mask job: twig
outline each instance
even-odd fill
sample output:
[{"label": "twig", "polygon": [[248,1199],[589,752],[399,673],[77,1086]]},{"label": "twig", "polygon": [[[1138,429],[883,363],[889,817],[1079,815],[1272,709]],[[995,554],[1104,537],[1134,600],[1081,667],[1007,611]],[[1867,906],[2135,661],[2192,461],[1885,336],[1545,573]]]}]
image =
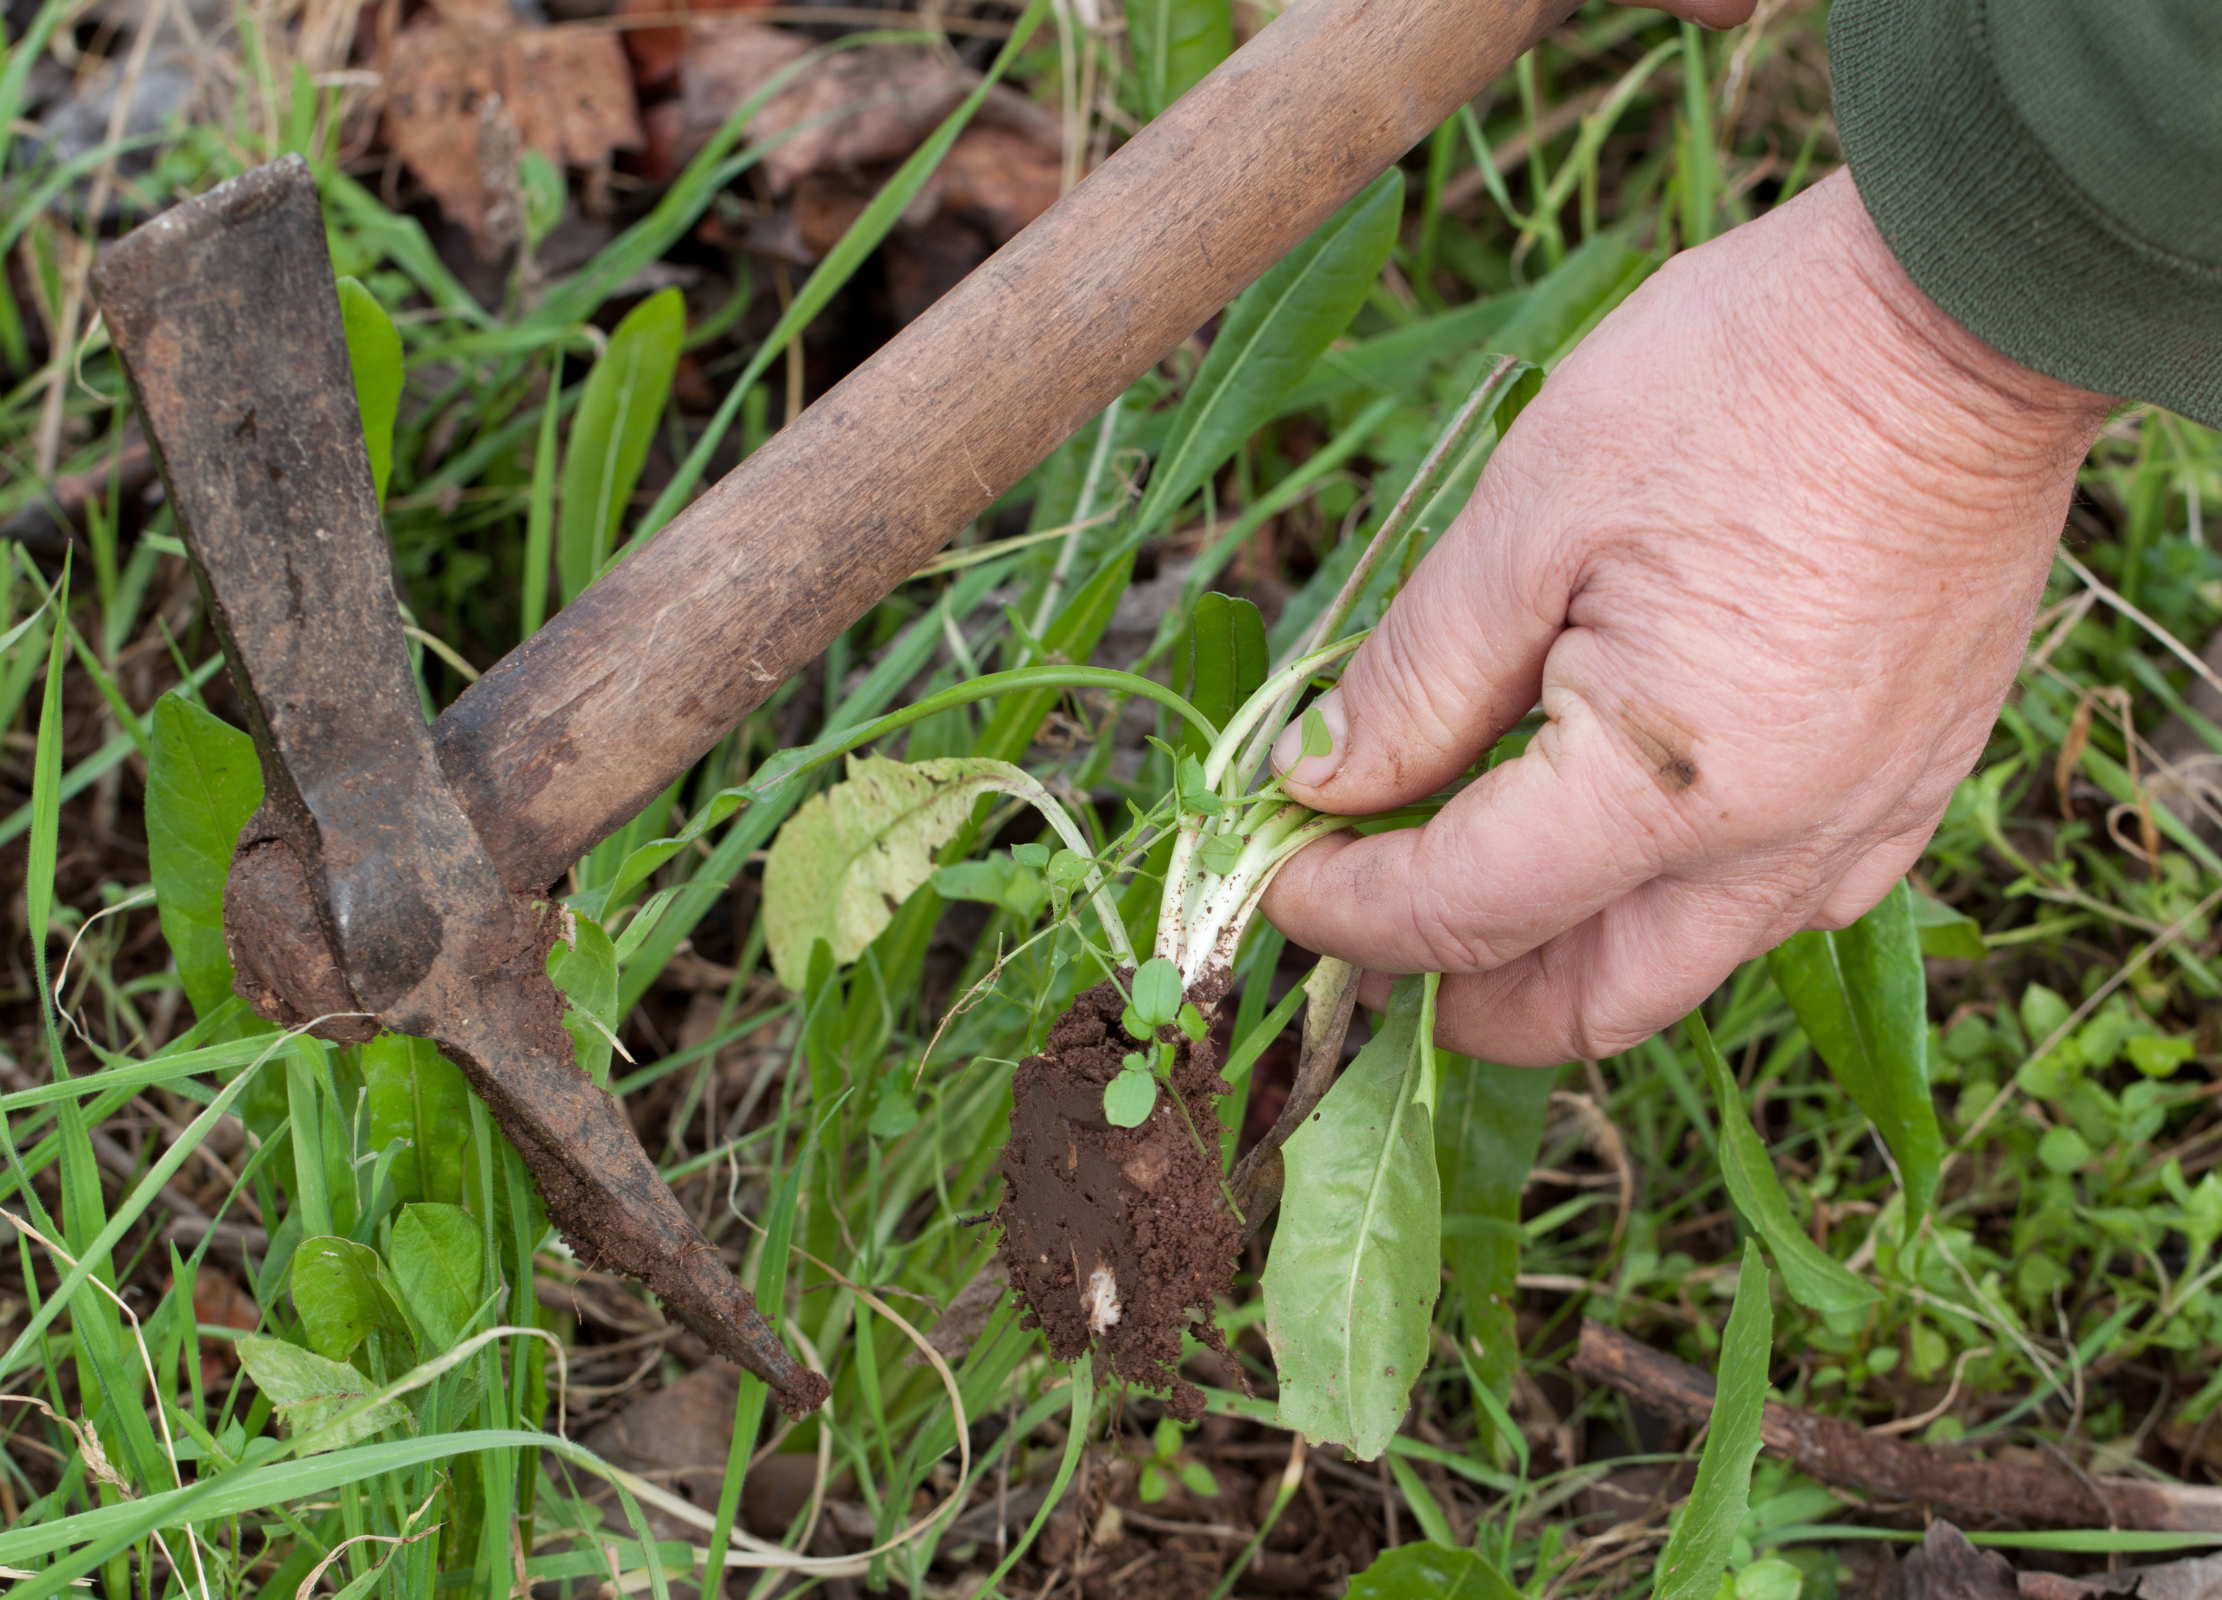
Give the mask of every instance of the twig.
[{"label": "twig", "polygon": [[1316,984],[1307,1007],[1303,1043],[1295,1082],[1279,1119],[1237,1167],[1232,1183],[1233,1196],[1245,1221],[1245,1244],[1279,1204],[1285,1171],[1280,1149],[1317,1107],[1332,1082],[1355,1007],[1360,970],[1348,964],[1324,959],[1306,983]]},{"label": "twig", "polygon": [[[1921,1502],[2054,1525],[2184,1531],[2222,1531],[2222,1490],[2089,1475],[2063,1467],[1980,1460],[1857,1427],[1851,1423],[1768,1400],[1761,1425],[1764,1447],[1816,1479],[1894,1500]],[[1685,1425],[1701,1425],[1711,1417],[1715,1385],[1711,1376],[1628,1335],[1585,1320],[1572,1370],[1584,1378],[1619,1390],[1646,1410]]]}]

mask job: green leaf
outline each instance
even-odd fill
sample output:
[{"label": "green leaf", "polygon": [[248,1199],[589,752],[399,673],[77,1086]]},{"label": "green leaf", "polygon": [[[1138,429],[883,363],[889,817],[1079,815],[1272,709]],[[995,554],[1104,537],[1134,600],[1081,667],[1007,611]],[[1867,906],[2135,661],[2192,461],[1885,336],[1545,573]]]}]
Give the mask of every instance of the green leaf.
[{"label": "green leaf", "polygon": [[[929,879],[936,893],[949,900],[961,900],[1000,906],[1029,921],[1046,901],[1043,882],[1037,874],[1008,855],[998,853],[984,860],[961,862],[936,869]],[[1040,847],[1046,862],[1047,847]]]},{"label": "green leaf", "polygon": [[1051,856],[1051,847],[1041,843],[1025,843],[1013,847],[1011,853],[1013,860],[1019,864],[1038,870],[1047,866]]},{"label": "green leaf", "polygon": [[1255,430],[1277,412],[1282,396],[1294,387],[1361,306],[1394,245],[1403,205],[1402,176],[1394,167],[1347,204],[1236,299],[1180,405],[1136,513],[1130,537],[1139,540],[1158,530]]},{"label": "green leaf", "polygon": [[1147,1026],[1154,1028],[1171,1023],[1177,1015],[1184,996],[1178,967],[1166,957],[1153,957],[1138,969],[1133,980],[1132,993],[1134,1009]]},{"label": "green leaf", "polygon": [[1926,981],[1908,886],[1902,880],[1881,903],[1847,930],[1799,933],[1769,955],[1769,969],[1808,1037],[1842,1087],[1881,1132],[1905,1186],[1909,1226],[1929,1209],[1942,1161],[1942,1142],[1927,1078]]},{"label": "green leaf", "polygon": [[[784,825],[769,851],[763,887],[766,940],[781,982],[799,992],[807,978],[810,949],[820,938],[827,942],[838,965],[852,961],[887,927],[895,912],[936,871],[935,852],[968,828],[977,799],[996,792],[1025,798],[1049,815],[1062,815],[1040,783],[1006,761],[983,758],[950,758],[905,764],[876,756],[851,759],[848,780],[807,801]],[[1085,879],[1090,865],[1077,851],[1061,850],[1048,867],[1049,881],[1075,887]],[[1059,868],[1068,855],[1076,864]]]},{"label": "green leaf", "polygon": [[1347,1600],[1519,1600],[1519,1593],[1492,1564],[1471,1550],[1448,1548],[1431,1540],[1399,1546],[1382,1554],[1367,1570],[1351,1576]]},{"label": "green leaf", "polygon": [[1911,910],[1921,952],[1925,956],[1972,960],[1982,960],[1987,953],[1979,923],[1929,895],[1916,892],[1911,894]]},{"label": "green leaf", "polygon": [[550,978],[569,1001],[563,1023],[572,1036],[579,1065],[597,1085],[607,1086],[613,1048],[612,1039],[618,1020],[618,955],[608,934],[595,920],[579,915],[570,941],[559,940],[549,951],[547,969]]},{"label": "green leaf", "polygon": [[1738,1087],[1715,1046],[1701,1013],[1693,1013],[1684,1023],[1712,1091],[1722,1130],[1718,1153],[1725,1183],[1738,1210],[1766,1241],[1784,1273],[1789,1293],[1803,1305],[1821,1312],[1847,1312],[1877,1301],[1878,1292],[1815,1244],[1799,1224],[1765,1148],[1747,1116]]},{"label": "green leaf", "polygon": [[1238,865],[1245,847],[1245,838],[1239,835],[1215,834],[1200,839],[1197,848],[1198,857],[1207,871],[1224,877]]},{"label": "green leaf", "polygon": [[527,248],[535,248],[560,221],[567,198],[567,184],[563,173],[539,151],[528,147],[518,160],[519,185],[524,203]]},{"label": "green leaf", "polygon": [[1717,1393],[1692,1495],[1677,1519],[1659,1564],[1655,1600],[1713,1600],[1747,1507],[1752,1465],[1761,1443],[1761,1425],[1768,1384],[1772,1329],[1767,1272],[1757,1241],[1746,1240],[1736,1295],[1722,1342]]},{"label": "green leaf", "polygon": [[1750,1563],[1735,1575],[1734,1600],[1801,1600],[1803,1575],[1799,1568],[1779,1558],[1765,1558]]},{"label": "green leaf", "polygon": [[1514,1321],[1519,1253],[1520,1194],[1536,1156],[1556,1072],[1508,1067],[1439,1054],[1440,1087],[1434,1135],[1445,1217],[1488,1219],[1498,1227],[1445,1235],[1444,1251],[1461,1304],[1464,1331],[1476,1346],[1476,1370],[1501,1399],[1508,1396],[1519,1353]]},{"label": "green leaf", "polygon": [[352,276],[338,279],[338,294],[362,428],[377,499],[383,505],[392,465],[394,432],[405,375],[403,344],[393,322],[367,288]]},{"label": "green leaf", "polygon": [[2124,1044],[2124,1049],[2132,1064],[2141,1074],[2151,1078],[2168,1078],[2196,1055],[2197,1046],[2196,1037],[2187,1034],[2174,1036],[2140,1035],[2129,1037]]},{"label": "green leaf", "polygon": [[382,1264],[374,1249],[334,1235],[304,1239],[296,1250],[290,1270],[289,1287],[312,1351],[336,1361],[345,1361],[373,1330],[407,1336],[411,1329],[385,1278]]},{"label": "green leaf", "polygon": [[1063,847],[1053,855],[1045,871],[1045,878],[1052,888],[1070,891],[1085,881],[1091,863],[1089,857],[1076,850]]},{"label": "green leaf", "polygon": [[1440,1197],[1428,1108],[1429,1043],[1420,1030],[1424,979],[1399,979],[1380,1028],[1285,1147],[1284,1199],[1263,1281],[1268,1335],[1280,1375],[1279,1420],[1315,1441],[1338,1441],[1363,1459],[1377,1458],[1394,1434],[1429,1353],[1431,1313],[1439,1289]]},{"label": "green leaf", "polygon": [[1346,343],[1346,347],[1324,352],[1305,379],[1281,400],[1281,415],[1365,393],[1392,392],[1424,400],[1427,380],[1441,363],[1466,356],[1491,339],[1524,302],[1527,290],[1511,290],[1416,321],[1409,326]]},{"label": "green leaf", "polygon": [[150,866],[163,934],[175,958],[186,996],[199,1016],[206,1016],[231,995],[233,972],[222,927],[223,893],[238,835],[263,798],[262,776],[252,739],[180,695],[161,696],[154,709],[145,812]]},{"label": "green leaf", "polygon": [[1137,1127],[1148,1118],[1156,1103],[1158,1086],[1155,1076],[1145,1068],[1139,1071],[1123,1070],[1111,1079],[1104,1089],[1105,1116],[1112,1125],[1123,1128]]},{"label": "green leaf", "polygon": [[914,1101],[897,1084],[884,1093],[867,1121],[867,1129],[875,1138],[886,1139],[897,1138],[911,1131],[922,1119]]},{"label": "green leaf", "polygon": [[1452,1548],[1460,1548],[1460,1542],[1452,1531],[1440,1503],[1408,1460],[1392,1452],[1386,1459],[1393,1479],[1406,1501],[1426,1538],[1439,1545]]},{"label": "green leaf", "polygon": [[360,1059],[364,1082],[369,1148],[382,1154],[397,1140],[407,1140],[410,1147],[397,1154],[389,1173],[401,1202],[428,1201],[452,1205],[462,1199],[465,1158],[470,1139],[469,1090],[460,1070],[445,1059],[431,1041],[383,1032],[361,1047]]},{"label": "green leaf", "polygon": [[616,545],[618,530],[663,410],[684,337],[685,299],[675,287],[650,296],[624,318],[610,336],[607,349],[590,374],[573,420],[563,464],[557,542],[557,565],[563,603],[569,604],[594,580]]},{"label": "green leaf", "polygon": [[[315,1433],[375,1390],[369,1381],[353,1367],[271,1337],[252,1336],[239,1340],[233,1347],[246,1371],[295,1438]],[[370,1439],[387,1428],[415,1423],[410,1410],[395,1400],[376,1405],[322,1442],[323,1450],[342,1448]]]},{"label": "green leaf", "polygon": [[481,1301],[482,1231],[477,1221],[458,1206],[418,1202],[404,1207],[393,1225],[388,1259],[403,1302],[424,1331],[428,1356],[444,1351],[462,1340]]},{"label": "green leaf", "polygon": [[1202,1498],[1216,1498],[1220,1492],[1219,1485],[1210,1470],[1201,1462],[1191,1461],[1179,1465],[1178,1473],[1181,1483],[1193,1494]]},{"label": "green leaf", "polygon": [[[1192,613],[1186,645],[1179,658],[1186,670],[1179,691],[1217,726],[1223,727],[1236,709],[1261,685],[1271,668],[1262,616],[1254,603],[1213,592],[1200,596]],[[1201,729],[1184,725],[1179,746],[1184,758],[1182,788],[1184,796],[1204,790],[1200,765],[1211,743]],[[1194,780],[1188,781],[1186,761],[1198,762]]]},{"label": "green leaf", "polygon": [[2061,1126],[2050,1129],[2039,1142],[2036,1152],[2040,1161],[2049,1171],[2060,1174],[2074,1173],[2089,1163],[2094,1153],[2088,1141],[2073,1127]]},{"label": "green leaf", "polygon": [[1146,118],[1160,115],[1228,56],[1232,48],[1231,8],[1229,0],[1131,0],[1127,8],[1127,25]]},{"label": "green leaf", "polygon": [[1308,758],[1326,756],[1332,752],[1333,745],[1332,736],[1325,723],[1323,716],[1316,706],[1307,706],[1302,715],[1302,755]]},{"label": "green leaf", "polygon": [[1585,242],[1527,292],[1516,312],[1489,337],[1490,350],[1515,355],[1549,368],[1649,276],[1658,264],[1658,256],[1634,249],[1619,232],[1601,232]]}]

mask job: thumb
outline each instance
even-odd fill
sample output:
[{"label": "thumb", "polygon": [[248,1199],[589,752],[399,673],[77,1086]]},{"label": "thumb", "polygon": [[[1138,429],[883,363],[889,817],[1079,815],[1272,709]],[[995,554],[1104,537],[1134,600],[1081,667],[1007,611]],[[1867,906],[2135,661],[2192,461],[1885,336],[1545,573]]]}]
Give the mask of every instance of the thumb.
[{"label": "thumb", "polygon": [[1303,719],[1286,728],[1273,749],[1272,763],[1292,797],[1320,811],[1366,815],[1426,797],[1459,776],[1538,701],[1545,656],[1565,625],[1568,592],[1563,574],[1532,572],[1524,551],[1535,535],[1517,533],[1500,477],[1492,472],[1350,662],[1337,687],[1314,703],[1332,743],[1326,755],[1305,755]]}]

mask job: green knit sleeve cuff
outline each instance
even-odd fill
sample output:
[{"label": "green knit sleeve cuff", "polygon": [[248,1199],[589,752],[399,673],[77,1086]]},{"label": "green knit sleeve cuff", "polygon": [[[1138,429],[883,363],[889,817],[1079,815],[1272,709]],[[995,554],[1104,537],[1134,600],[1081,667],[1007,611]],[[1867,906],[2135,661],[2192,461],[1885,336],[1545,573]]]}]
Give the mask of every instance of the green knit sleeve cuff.
[{"label": "green knit sleeve cuff", "polygon": [[2201,260],[2126,229],[2066,174],[2014,106],[1994,62],[1985,0],[1838,0],[1832,10],[1829,45],[1839,134],[1864,204],[1901,265],[1939,307],[1992,347],[2033,369],[2091,391],[2157,403],[2208,425],[2222,427],[2222,264]]}]

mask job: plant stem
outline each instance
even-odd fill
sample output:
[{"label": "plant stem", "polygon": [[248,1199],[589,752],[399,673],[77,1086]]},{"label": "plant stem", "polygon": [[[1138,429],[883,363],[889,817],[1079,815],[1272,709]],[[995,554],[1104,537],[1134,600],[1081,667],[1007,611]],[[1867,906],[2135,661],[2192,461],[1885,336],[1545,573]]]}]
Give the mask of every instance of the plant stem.
[{"label": "plant stem", "polygon": [[[1443,480],[1520,371],[1529,364],[1509,354],[1501,358],[1440,435],[1432,449],[1298,653],[1299,659],[1312,655],[1339,634],[1384,559],[1406,538],[1419,511],[1430,502]],[[1238,787],[1246,789],[1267,756],[1293,708],[1301,678],[1277,697],[1240,762]]]}]

